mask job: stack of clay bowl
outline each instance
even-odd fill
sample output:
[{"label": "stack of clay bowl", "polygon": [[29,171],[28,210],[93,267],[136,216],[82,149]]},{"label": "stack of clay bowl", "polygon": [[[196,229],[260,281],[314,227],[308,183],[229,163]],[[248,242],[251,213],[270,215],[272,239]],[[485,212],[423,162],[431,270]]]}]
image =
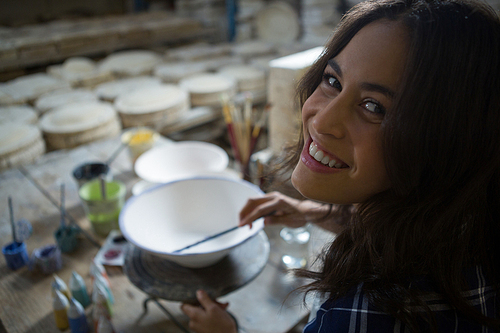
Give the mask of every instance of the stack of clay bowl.
[{"label": "stack of clay bowl", "polygon": [[34,105],[39,114],[42,114],[55,108],[68,104],[79,102],[98,101],[97,95],[93,92],[86,89],[65,89],[47,93],[41,96],[35,101]]},{"label": "stack of clay bowl", "polygon": [[245,62],[250,62],[253,58],[258,57],[274,54],[276,53],[276,48],[274,44],[268,42],[256,40],[251,41],[247,41],[238,43],[233,46],[232,53],[235,57],[236,56],[243,58]]},{"label": "stack of clay bowl", "polygon": [[87,143],[119,135],[121,129],[121,125],[115,109],[109,103],[101,102],[78,102],[64,105],[47,112],[41,118],[39,123],[44,135],[48,150],[72,148]]},{"label": "stack of clay bowl", "polygon": [[50,66],[47,69],[47,73],[53,76],[68,82],[73,87],[79,87],[92,88],[101,83],[113,80],[113,76],[110,70],[103,69],[99,68],[93,60],[83,57],[72,57],[65,60],[63,64]]},{"label": "stack of clay bowl", "polygon": [[12,80],[0,85],[0,105],[15,105],[31,103],[43,94],[48,92],[70,87],[67,82],[43,73],[36,73],[38,74],[25,75]]},{"label": "stack of clay bowl", "polygon": [[15,123],[20,123],[32,125],[36,125],[38,122],[38,117],[37,113],[31,106],[23,105],[14,105],[12,106],[8,106],[0,107],[0,124]]},{"label": "stack of clay bowl", "polygon": [[226,95],[231,99],[235,96],[237,89],[237,83],[235,79],[221,74],[200,74],[183,79],[179,83],[180,86],[188,91],[190,95],[191,105],[196,106],[210,106],[216,108],[221,108],[221,96]]},{"label": "stack of clay bowl", "polygon": [[178,87],[177,85],[165,84],[161,85],[153,85],[135,90],[129,93],[119,95],[115,100],[114,105],[119,114],[124,127],[147,126],[158,128],[176,121],[181,115],[189,110],[190,106],[190,102],[189,95],[187,91]]},{"label": "stack of clay bowl", "polygon": [[105,71],[109,71],[117,77],[132,77],[142,75],[151,75],[155,66],[159,64],[163,59],[156,52],[145,50],[131,50],[129,51],[122,51],[114,53],[103,59],[99,66],[100,70]]},{"label": "stack of clay bowl", "polygon": [[141,88],[151,86],[156,86],[161,85],[162,81],[159,77],[141,76],[137,76],[139,77],[125,78],[114,81],[104,83],[97,86],[94,91],[97,96],[102,100],[110,102],[114,102],[118,95],[122,94],[126,94],[134,91]]},{"label": "stack of clay bowl", "polygon": [[154,76],[159,78],[165,83],[178,84],[181,80],[186,78],[190,76],[196,75],[208,72],[208,64],[201,62],[188,62],[182,61],[180,62],[164,63],[159,65],[155,67],[154,72]]},{"label": "stack of clay bowl", "polygon": [[238,92],[243,93],[252,93],[254,103],[261,103],[266,101],[267,92],[266,79],[266,75],[265,71],[254,66],[248,65],[231,65],[223,67],[219,71],[220,74],[234,78],[237,83]]},{"label": "stack of clay bowl", "polygon": [[38,157],[45,153],[45,144],[41,132],[37,126],[21,122],[8,122],[4,123],[3,120],[0,125],[0,171],[2,171],[20,165],[33,162]]}]

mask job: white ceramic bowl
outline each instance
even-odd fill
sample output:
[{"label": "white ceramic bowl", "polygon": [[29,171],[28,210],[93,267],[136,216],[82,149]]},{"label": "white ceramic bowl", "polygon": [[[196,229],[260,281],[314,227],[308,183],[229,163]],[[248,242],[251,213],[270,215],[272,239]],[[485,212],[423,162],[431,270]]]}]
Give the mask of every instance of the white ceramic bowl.
[{"label": "white ceramic bowl", "polygon": [[152,183],[165,183],[184,178],[189,178],[195,176],[206,175],[215,172],[220,172],[226,169],[229,159],[227,153],[220,147],[214,144],[198,141],[183,141],[153,148],[141,155],[137,160],[134,166],[135,173],[142,179]]},{"label": "white ceramic bowl", "polygon": [[177,253],[173,252],[230,228],[237,226],[239,219],[239,213],[249,198],[262,196],[263,192],[255,185],[245,181],[226,178],[208,177],[194,177],[159,185],[129,199],[121,211],[119,219],[120,228],[126,239],[137,247],[170,260],[186,267],[196,268],[209,266],[219,261],[234,248],[257,234],[263,227],[263,219],[256,220],[251,229],[245,226],[219,237]]}]

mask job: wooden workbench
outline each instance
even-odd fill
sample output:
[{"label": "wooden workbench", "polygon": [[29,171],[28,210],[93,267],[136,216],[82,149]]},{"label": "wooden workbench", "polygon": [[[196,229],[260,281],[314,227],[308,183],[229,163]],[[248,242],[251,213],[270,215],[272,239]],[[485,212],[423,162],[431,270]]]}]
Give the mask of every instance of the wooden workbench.
[{"label": "wooden workbench", "polygon": [[[220,299],[231,303],[229,309],[238,319],[241,327],[247,332],[287,332],[309,313],[302,303],[302,295],[286,296],[301,283],[281,268],[280,263],[278,228],[265,228],[271,242],[271,255],[267,265],[259,276],[248,285]],[[24,267],[12,272],[6,265],[5,258],[0,256],[0,319],[8,333],[23,332],[57,332],[52,310],[51,287],[53,277]],[[8,205],[8,196],[13,197],[15,220],[25,218],[33,224],[33,234],[26,242],[29,255],[35,249],[55,242],[53,234],[60,224],[59,211],[33,183],[29,178],[18,169],[10,169],[0,174],[0,242],[2,246],[12,241]],[[93,233],[84,213],[71,172],[80,163],[92,161],[105,161],[120,144],[117,138],[78,147],[72,150],[51,152],[43,156],[34,164],[25,167],[31,177],[59,202],[61,181],[66,184],[66,209],[81,228],[101,244],[105,241]],[[149,303],[147,314],[143,310],[143,302],[148,296],[133,285],[119,267],[107,267],[115,299],[113,323],[118,332],[182,332],[154,303]],[[63,255],[63,268],[56,273],[68,284],[73,270],[83,276],[90,290],[89,264],[99,249],[88,238],[81,236],[76,252]],[[133,172],[127,152],[123,151],[111,166],[114,178],[123,181],[127,187],[127,199],[131,194],[131,187],[139,180]],[[178,303],[161,300],[161,304],[169,310],[187,328],[187,318],[181,312]]]}]

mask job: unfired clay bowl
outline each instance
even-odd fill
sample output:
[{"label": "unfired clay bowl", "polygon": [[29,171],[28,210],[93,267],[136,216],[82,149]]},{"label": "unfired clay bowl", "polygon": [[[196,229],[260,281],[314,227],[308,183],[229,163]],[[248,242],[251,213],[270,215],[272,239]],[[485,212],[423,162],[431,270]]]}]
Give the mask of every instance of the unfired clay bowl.
[{"label": "unfired clay bowl", "polygon": [[119,222],[122,233],[129,242],[142,249],[172,261],[184,267],[197,268],[213,265],[222,259],[233,249],[257,234],[263,227],[263,218],[256,220],[251,229],[246,226],[178,253],[173,252],[230,228],[237,226],[239,219],[239,213],[249,198],[262,196],[263,192],[255,185],[243,180],[213,177],[196,177],[169,182],[153,187],[138,195],[132,197],[127,201],[120,214]]}]

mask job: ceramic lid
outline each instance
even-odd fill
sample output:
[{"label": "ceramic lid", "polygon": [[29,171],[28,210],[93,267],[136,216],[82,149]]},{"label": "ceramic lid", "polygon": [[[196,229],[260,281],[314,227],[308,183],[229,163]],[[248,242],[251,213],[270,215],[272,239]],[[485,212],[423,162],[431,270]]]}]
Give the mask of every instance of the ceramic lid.
[{"label": "ceramic lid", "polygon": [[177,82],[182,79],[191,75],[203,73],[208,71],[208,64],[201,62],[176,62],[174,63],[164,63],[159,65],[155,67],[154,71],[154,75],[161,78],[166,82]]},{"label": "ceramic lid", "polygon": [[164,84],[164,85],[144,87],[133,91],[127,94],[120,95],[115,101],[114,105],[117,110],[122,113],[128,113],[133,114],[160,111],[183,105],[189,105],[189,95],[187,91],[175,85]]},{"label": "ceramic lid", "polygon": [[96,87],[95,92],[99,97],[108,100],[113,100],[119,95],[123,93],[125,94],[138,88],[153,85],[159,85],[162,83],[160,78],[156,77],[144,76],[138,76],[140,77],[127,78],[109,82],[102,83]]},{"label": "ceramic lid", "polygon": [[300,31],[300,23],[298,15],[295,9],[286,2],[278,1],[279,2],[274,2],[264,8],[257,14],[256,19],[257,35],[259,39],[275,43],[282,43],[293,42],[298,38]]},{"label": "ceramic lid", "polygon": [[19,123],[13,123],[3,124],[3,122],[0,126],[0,156],[13,152],[31,144],[32,143],[37,140],[41,140],[41,132],[36,126],[27,124]]},{"label": "ceramic lid", "polygon": [[75,102],[95,101],[99,100],[96,94],[89,90],[83,89],[77,89],[73,90],[69,89],[67,90],[60,90],[52,92],[47,93],[39,97],[35,102],[35,107],[41,112],[45,112],[51,109]]},{"label": "ceramic lid", "polygon": [[201,74],[194,76],[181,80],[179,83],[180,86],[186,89],[191,93],[200,94],[206,94],[222,92],[236,88],[236,80],[230,77],[220,74]]},{"label": "ceramic lid", "polygon": [[7,101],[15,103],[21,103],[35,99],[45,93],[48,92],[63,88],[68,88],[71,86],[66,81],[53,77],[43,73],[33,74],[19,77],[7,82],[6,84],[0,85],[0,96],[4,95]]},{"label": "ceramic lid", "polygon": [[32,107],[25,105],[18,105],[14,106],[10,106],[0,107],[0,124],[13,123],[17,123],[36,124],[38,121],[38,117],[36,111]]},{"label": "ceramic lid", "polygon": [[129,75],[138,75],[148,71],[152,71],[155,66],[161,62],[161,57],[156,53],[152,51],[142,50],[131,50],[129,51],[123,51],[114,53],[105,58],[100,64],[99,66],[101,70],[107,70],[118,73]]},{"label": "ceramic lid", "polygon": [[52,110],[43,115],[40,121],[40,127],[44,132],[53,133],[70,133],[88,130],[96,127],[111,120],[116,117],[116,111],[109,103],[101,102],[77,102],[65,105]]}]

